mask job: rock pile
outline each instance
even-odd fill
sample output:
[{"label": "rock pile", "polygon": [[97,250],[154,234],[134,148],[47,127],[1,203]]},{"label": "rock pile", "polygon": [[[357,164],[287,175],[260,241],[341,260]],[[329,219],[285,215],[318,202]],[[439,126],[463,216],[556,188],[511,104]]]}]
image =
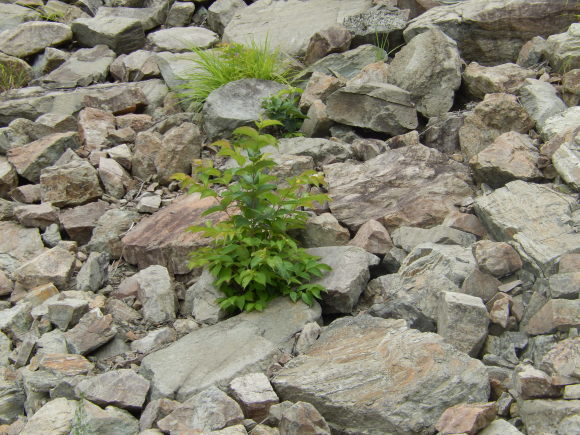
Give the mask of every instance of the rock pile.
[{"label": "rock pile", "polygon": [[[15,70],[28,86],[0,93],[0,432],[14,434],[67,433],[122,434],[200,433],[209,434],[476,434],[577,434],[580,411],[580,107],[579,3],[565,0],[284,0],[79,0],[75,2],[39,1],[0,3],[0,87]],[[220,309],[211,273],[187,268],[188,253],[210,241],[185,229],[222,215],[202,216],[215,200],[183,195],[171,174],[191,171],[195,159],[215,157],[211,142],[260,117],[262,99],[284,87],[278,83],[253,79],[235,81],[211,93],[201,113],[188,112],[178,99],[179,86],[192,65],[188,47],[211,48],[222,42],[265,41],[304,62],[300,108],[309,116],[299,137],[282,139],[272,153],[283,175],[314,169],[324,171],[332,203],[319,205],[296,239],[334,269],[319,280],[328,290],[312,307],[280,298],[263,311],[233,315]]]}]

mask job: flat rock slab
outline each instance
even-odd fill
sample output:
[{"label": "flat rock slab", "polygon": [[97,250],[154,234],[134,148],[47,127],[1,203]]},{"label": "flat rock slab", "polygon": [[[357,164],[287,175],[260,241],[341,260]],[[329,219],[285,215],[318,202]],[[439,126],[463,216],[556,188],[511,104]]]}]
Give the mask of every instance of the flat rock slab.
[{"label": "flat rock slab", "polygon": [[513,181],[489,195],[478,197],[475,202],[475,211],[496,240],[510,242],[521,256],[523,261],[529,263],[539,274],[550,275],[556,271],[556,264],[561,255],[568,253],[578,252],[580,244],[580,234],[574,230],[574,210],[576,201],[574,197],[556,191],[545,185],[540,185],[518,181]]},{"label": "flat rock slab", "polygon": [[39,21],[33,21],[24,23],[10,30],[0,33],[0,51],[12,56],[19,57],[26,57],[43,51],[46,47],[55,46],[66,42],[72,40],[72,33],[69,26],[59,23]]},{"label": "flat rock slab", "polygon": [[45,248],[37,228],[26,228],[13,222],[0,222],[0,257],[0,269],[11,276],[13,272],[25,262],[31,260],[45,251]]},{"label": "flat rock slab", "polygon": [[290,351],[294,343],[293,335],[302,330],[303,326],[309,322],[318,321],[321,313],[320,307],[316,304],[311,308],[301,302],[294,304],[288,299],[280,298],[271,302],[264,312],[244,313],[214,325],[194,331],[166,348],[151,354],[144,358],[141,367],[141,374],[151,380],[151,400],[166,397],[182,401],[213,385],[225,386],[233,379],[245,373],[263,371],[273,362],[272,358],[284,351]]},{"label": "flat rock slab", "polygon": [[174,27],[176,28],[164,29],[153,32],[148,35],[147,39],[155,51],[167,51],[175,53],[184,52],[191,52],[191,47],[196,47],[202,49],[206,49],[211,47],[219,40],[219,36],[210,30],[199,27]]},{"label": "flat rock slab", "polygon": [[81,46],[92,47],[101,44],[107,45],[118,54],[130,53],[141,48],[145,42],[145,36],[142,23],[137,19],[121,17],[96,17],[94,18],[81,18],[74,21],[71,26],[75,38]]},{"label": "flat rock slab", "polygon": [[487,373],[482,363],[458,351],[444,342],[440,336],[407,328],[404,320],[388,320],[363,315],[355,317],[347,317],[337,320],[324,329],[319,339],[306,353],[292,360],[271,380],[281,400],[305,401],[314,405],[334,430],[349,433],[389,433],[405,435],[421,433],[430,433],[442,412],[449,407],[459,403],[487,401],[489,391],[489,382]]},{"label": "flat rock slab", "polygon": [[372,5],[371,0],[351,0],[347,2],[340,0],[311,0],[307,2],[296,0],[280,1],[260,0],[245,8],[239,10],[225,28],[223,42],[235,42],[246,43],[253,41],[260,45],[267,41],[271,47],[279,47],[281,51],[291,56],[297,56],[304,55],[310,39],[314,34],[336,24],[341,24],[345,17],[366,12]]},{"label": "flat rock slab", "polygon": [[443,154],[433,149],[418,145],[391,150],[361,164],[347,162],[324,166],[329,195],[334,200],[329,204],[333,215],[342,223],[355,230],[370,219],[376,219],[388,229],[396,228],[402,225],[428,227],[442,223],[445,216],[454,208],[454,204],[472,193],[466,168],[462,165],[449,159]]},{"label": "flat rock slab", "polygon": [[216,203],[212,198],[199,199],[199,195],[189,195],[175,201],[175,202],[150,216],[145,218],[137,225],[122,239],[123,249],[123,256],[129,263],[138,265],[140,269],[153,265],[163,265],[173,274],[184,274],[189,272],[188,261],[188,254],[195,249],[207,245],[211,239],[203,237],[201,233],[193,233],[186,231],[190,225],[201,225],[209,219],[218,219],[219,215],[201,216],[204,211]]}]

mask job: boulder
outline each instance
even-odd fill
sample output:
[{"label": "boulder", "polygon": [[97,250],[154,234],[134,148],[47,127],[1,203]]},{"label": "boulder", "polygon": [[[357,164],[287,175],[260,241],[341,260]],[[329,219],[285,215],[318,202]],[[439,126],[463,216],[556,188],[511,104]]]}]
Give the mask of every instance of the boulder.
[{"label": "boulder", "polygon": [[563,73],[580,67],[580,51],[578,48],[578,39],[580,36],[580,23],[575,23],[570,25],[566,32],[553,35],[547,38],[546,44],[545,55],[554,70]]},{"label": "boulder", "polygon": [[393,231],[391,236],[394,244],[408,252],[412,250],[418,245],[424,243],[430,243],[448,245],[457,245],[467,247],[475,243],[476,237],[471,234],[442,225],[427,229],[402,226]]},{"label": "boulder", "polygon": [[76,20],[72,23],[71,28],[75,38],[81,46],[92,47],[102,44],[106,45],[118,54],[130,53],[143,47],[145,43],[145,36],[142,22],[134,18],[116,17],[95,17],[93,18],[81,18]]},{"label": "boulder", "polygon": [[470,159],[484,149],[502,134],[508,132],[513,131],[524,134],[527,134],[529,130],[533,128],[534,123],[525,110],[518,102],[516,96],[508,94],[488,94],[482,102],[478,104],[470,114],[466,116],[463,125],[459,130],[459,137],[461,149],[468,159]]},{"label": "boulder", "polygon": [[439,434],[443,435],[464,433],[470,435],[474,435],[487,426],[495,419],[497,410],[494,402],[486,403],[460,404],[447,409],[441,416],[436,426]]},{"label": "boulder", "polygon": [[546,119],[540,131],[541,136],[544,140],[548,140],[558,135],[564,135],[569,130],[577,127],[580,123],[580,106],[575,106],[567,109]]},{"label": "boulder", "polygon": [[335,53],[340,53],[348,50],[352,39],[352,36],[348,29],[341,25],[334,25],[326,29],[320,31],[316,33],[311,37],[307,47],[304,61],[305,65],[310,65],[330,54]]},{"label": "boulder", "polygon": [[75,428],[82,427],[90,433],[114,433],[118,435],[132,435],[139,432],[139,421],[127,411],[118,408],[113,406],[108,406],[104,409],[84,399],[77,405],[77,410],[75,415],[82,415],[82,417],[75,419]]},{"label": "boulder", "polygon": [[331,247],[311,248],[306,251],[310,254],[321,258],[319,262],[329,265],[332,269],[321,278],[314,280],[313,283],[322,285],[327,290],[322,295],[322,304],[324,313],[350,313],[364,290],[370,277],[369,267],[379,264],[379,258],[355,246],[329,246]]},{"label": "boulder", "polygon": [[350,239],[350,235],[347,229],[341,226],[331,213],[324,213],[311,217],[307,220],[305,228],[300,231],[300,237],[304,247],[315,248],[313,247],[335,246],[346,245]]},{"label": "boulder", "polygon": [[[529,435],[540,435],[548,433],[566,434],[577,429],[574,419],[580,412],[580,400],[555,400],[537,399],[522,401],[519,407],[519,413]],[[570,426],[566,426],[566,420],[572,420]]]},{"label": "boulder", "polygon": [[40,204],[35,204],[16,206],[14,209],[14,214],[17,220],[25,227],[36,227],[44,231],[49,226],[55,223],[58,223],[58,209],[49,203],[42,203]]},{"label": "boulder", "polygon": [[489,0],[453,2],[450,6],[432,8],[409,23],[404,32],[405,40],[409,41],[417,35],[436,27],[457,42],[462,58],[467,62],[477,61],[486,66],[497,65],[515,61],[522,46],[532,38],[539,35],[544,37],[565,31],[571,23],[575,22],[576,6],[567,0],[539,0],[531,3],[527,0],[517,0],[508,2]]},{"label": "boulder", "polygon": [[524,262],[529,264],[538,273],[542,275],[549,275],[555,272],[557,260],[564,254],[576,252],[580,242],[580,235],[574,229],[572,214],[572,209],[575,199],[571,196],[560,193],[545,185],[539,185],[518,181],[512,181],[489,195],[478,197],[475,201],[475,211],[495,239],[500,241],[513,242],[513,246]]},{"label": "boulder", "polygon": [[145,79],[159,77],[161,73],[156,61],[156,54],[150,51],[142,50],[138,50],[128,54],[123,54],[117,57],[110,66],[110,72],[113,77],[123,82],[130,81],[139,81]]},{"label": "boulder", "polygon": [[189,195],[181,198],[150,216],[145,218],[128,233],[122,240],[123,257],[131,264],[138,264],[141,269],[154,264],[165,266],[173,274],[184,274],[189,272],[188,261],[188,254],[198,247],[205,246],[209,243],[209,239],[203,237],[201,233],[192,233],[186,231],[189,226],[203,224],[208,218],[216,221],[226,215],[216,214],[209,216],[201,216],[204,211],[215,204],[215,200],[211,198],[199,199],[199,195]]},{"label": "boulder", "polygon": [[502,242],[495,242],[488,240],[482,240],[473,245],[473,254],[477,263],[479,270],[499,278],[512,274],[522,268],[522,260],[516,251],[508,243]]},{"label": "boulder", "polygon": [[330,204],[331,211],[336,218],[352,230],[356,230],[371,218],[377,220],[389,230],[404,225],[410,226],[429,227],[441,223],[450,210],[454,210],[454,204],[471,194],[471,188],[468,183],[469,177],[464,166],[451,160],[436,150],[419,145],[391,150],[361,164],[349,162],[332,164],[324,167],[329,194],[333,200]]},{"label": "boulder", "polygon": [[90,201],[101,197],[103,192],[100,186],[96,169],[88,162],[81,159],[75,159],[67,163],[60,165],[50,166],[42,170],[40,176],[41,196],[42,202],[49,202],[58,207],[69,205],[81,205]]},{"label": "boulder", "polygon": [[108,203],[101,201],[97,201],[80,206],[69,208],[62,210],[59,216],[60,223],[70,238],[75,241],[80,245],[84,245],[90,240],[93,229],[97,224],[98,219],[107,211],[109,207]]},{"label": "boulder", "polygon": [[45,249],[40,236],[38,228],[25,228],[20,225],[13,222],[0,222],[0,232],[4,235],[0,240],[0,269],[7,273],[9,276],[24,263],[34,258],[43,252]]},{"label": "boulder", "polygon": [[[325,164],[345,161],[353,157],[353,152],[351,148],[348,144],[338,141],[319,138],[312,138],[296,137],[294,138],[283,138],[279,140],[277,148],[271,147],[263,149],[267,152],[271,152],[280,156],[288,155],[304,156],[312,158],[316,166],[321,166]],[[288,159],[286,156],[279,164]]]},{"label": "boulder", "polygon": [[85,355],[107,343],[115,336],[117,332],[116,328],[113,324],[113,319],[111,315],[103,315],[99,308],[94,308],[83,316],[77,325],[64,334],[67,344],[68,349],[71,353]]},{"label": "boulder", "polygon": [[261,106],[263,99],[276,93],[284,88],[282,84],[272,81],[256,79],[243,79],[228,83],[214,91],[208,96],[203,107],[204,130],[211,140],[216,140],[230,135],[235,128],[245,125],[250,125],[262,115],[264,110]]},{"label": "boulder", "polygon": [[230,389],[232,397],[239,403],[246,417],[258,421],[262,421],[267,417],[269,409],[272,405],[277,404],[279,400],[268,379],[263,373],[252,373],[234,379],[230,384]]},{"label": "boulder", "polygon": [[307,401],[315,406],[325,417],[331,428],[338,431],[353,432],[412,434],[432,431],[437,420],[444,410],[459,403],[485,401],[489,393],[489,379],[483,365],[447,344],[436,334],[420,332],[406,327],[404,320],[387,320],[364,315],[337,319],[324,329],[319,339],[306,353],[295,358],[276,374],[272,381],[275,389],[282,400]]},{"label": "boulder", "polygon": [[35,413],[28,420],[20,433],[24,435],[35,435],[39,433],[51,433],[55,435],[65,435],[69,434],[71,430],[76,409],[76,402],[62,397],[47,402]]},{"label": "boulder", "polygon": [[195,284],[188,288],[184,304],[185,308],[181,307],[187,314],[191,314],[197,322],[205,324],[214,324],[225,318],[228,313],[218,306],[220,305],[215,301],[224,295],[213,285],[215,278],[206,267]]},{"label": "boulder", "polygon": [[331,431],[325,419],[316,409],[312,404],[305,402],[299,401],[283,411],[280,420],[280,432],[289,435],[309,434],[326,435],[330,435]]},{"label": "boulder", "polygon": [[[141,373],[152,382],[151,398],[155,399],[163,397],[184,400],[213,385],[225,386],[233,379],[245,373],[261,371],[270,365],[273,358],[279,356],[282,351],[291,351],[294,341],[294,335],[302,329],[304,325],[320,319],[320,308],[316,302],[312,308],[300,302],[294,305],[288,298],[280,298],[271,302],[263,312],[244,313],[211,326],[195,330],[166,348],[146,356],[141,364]],[[232,346],[238,349],[237,358],[231,358]]]},{"label": "boulder", "polygon": [[[111,112],[115,115],[122,115],[135,112],[143,109],[151,103],[150,98],[147,94],[147,89],[136,86],[132,87],[119,87],[106,89],[101,92],[85,96],[83,101],[85,106],[99,109],[103,111]],[[165,93],[159,88],[156,92],[160,91],[162,95],[155,97],[163,100]]]},{"label": "boulder", "polygon": [[486,94],[501,93],[516,94],[518,90],[522,87],[527,79],[533,79],[537,76],[535,71],[523,68],[513,63],[508,63],[491,67],[480,66],[477,62],[473,62],[468,65],[463,74],[463,79],[467,91],[469,95],[477,99],[483,99]]},{"label": "boulder", "polygon": [[283,2],[272,2],[268,0],[258,0],[246,8],[240,9],[225,28],[223,36],[224,42],[230,42],[247,43],[251,40],[258,44],[263,44],[266,40],[272,47],[279,47],[281,51],[291,56],[304,56],[310,38],[316,33],[336,24],[340,24],[345,17],[366,11],[371,7],[371,2],[367,0],[353,0],[346,3],[340,0],[313,0],[306,3],[298,0],[290,0]]},{"label": "boulder", "polygon": [[526,332],[532,335],[552,333],[557,330],[567,331],[571,328],[575,328],[580,326],[580,300],[555,299],[551,299],[537,312],[530,318],[525,328]]},{"label": "boulder", "polygon": [[8,55],[22,58],[30,56],[43,51],[47,47],[56,46],[71,41],[73,35],[69,26],[60,23],[40,21],[33,21],[20,24],[13,28],[0,33],[0,51]]},{"label": "boulder", "polygon": [[580,377],[580,366],[577,361],[580,361],[580,337],[572,337],[554,344],[544,355],[539,367],[551,376],[553,384],[557,385],[574,384],[579,383]]},{"label": "boulder", "polygon": [[386,52],[380,48],[370,44],[366,44],[342,53],[336,53],[330,54],[317,61],[304,70],[303,74],[307,75],[317,72],[327,75],[345,79],[351,79],[358,75],[367,65],[375,63],[379,60],[387,57]]},{"label": "boulder", "polygon": [[[364,84],[347,86],[339,89],[329,96],[327,100],[327,115],[331,120],[351,126],[365,128],[375,131],[392,135],[402,134],[417,127],[418,123],[416,110],[412,102],[410,93],[394,85],[379,83],[368,83]],[[351,109],[357,107],[356,112]]]},{"label": "boulder", "polygon": [[203,49],[209,48],[217,43],[219,36],[210,30],[202,27],[173,27],[173,28],[158,30],[149,34],[146,39],[154,51],[166,51],[174,53],[187,52],[191,51],[192,47]]},{"label": "boulder", "polygon": [[242,0],[216,0],[208,9],[207,17],[209,28],[220,35],[224,32],[226,26],[240,9],[247,7],[246,3]]},{"label": "boulder", "polygon": [[566,143],[560,146],[557,151],[553,154],[552,159],[553,164],[558,173],[567,184],[573,189],[580,192],[580,137],[573,142]]},{"label": "boulder", "polygon": [[436,27],[415,37],[396,54],[389,66],[387,82],[406,90],[411,93],[411,99],[416,105],[417,111],[429,118],[443,115],[449,111],[453,105],[455,92],[461,84],[461,61],[456,43]]},{"label": "boulder", "polygon": [[200,129],[193,123],[187,122],[172,128],[164,134],[161,144],[161,147],[155,155],[154,163],[159,180],[162,184],[169,184],[172,175],[179,172],[190,174],[192,161],[201,157],[202,139]]},{"label": "boulder", "polygon": [[528,78],[525,81],[519,91],[520,101],[525,110],[535,122],[539,130],[542,131],[547,119],[566,110],[566,106],[563,101],[559,98],[555,87],[548,83],[540,80],[535,80]]},{"label": "boulder", "polygon": [[18,267],[14,272],[14,276],[17,282],[26,289],[30,289],[45,284],[51,283],[63,290],[66,289],[72,276],[74,270],[75,258],[74,252],[72,253],[68,249],[58,246],[44,252]]},{"label": "boulder", "polygon": [[18,5],[14,3],[2,3],[0,6],[0,32],[6,30],[16,27],[22,23],[34,20],[39,20],[40,16],[39,12],[31,8]]}]

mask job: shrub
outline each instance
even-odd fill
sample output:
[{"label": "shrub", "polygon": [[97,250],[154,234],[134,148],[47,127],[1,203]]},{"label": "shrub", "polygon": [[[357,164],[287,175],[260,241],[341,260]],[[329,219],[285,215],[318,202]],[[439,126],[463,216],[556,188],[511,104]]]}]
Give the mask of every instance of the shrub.
[{"label": "shrub", "polygon": [[265,113],[268,118],[279,121],[281,125],[279,129],[284,136],[296,136],[303,122],[307,117],[300,110],[298,106],[300,95],[303,91],[301,88],[290,87],[280,91],[272,96],[265,98],[262,104],[262,108],[265,109]]},{"label": "shrub", "polygon": [[272,50],[267,41],[261,45],[253,42],[248,46],[236,43],[228,44],[223,44],[211,50],[203,50],[195,47],[191,51],[197,55],[191,72],[180,77],[186,82],[181,86],[180,97],[199,110],[211,92],[230,82],[246,78],[252,78],[277,81],[289,85],[291,72],[287,65],[283,61],[279,50]]},{"label": "shrub", "polygon": [[311,170],[282,181],[268,171],[277,165],[261,150],[267,146],[277,145],[277,140],[271,135],[262,133],[262,129],[281,124],[277,121],[269,120],[255,123],[259,130],[249,127],[240,127],[233,132],[234,142],[222,140],[215,143],[220,149],[218,155],[232,158],[239,166],[221,171],[214,167],[211,162],[199,162],[192,177],[180,174],[173,175],[189,193],[199,192],[202,197],[215,197],[218,204],[205,211],[205,215],[220,211],[227,214],[227,219],[216,223],[206,222],[205,226],[192,226],[188,230],[202,233],[213,240],[210,246],[191,252],[190,268],[206,266],[216,279],[214,285],[225,295],[217,301],[223,309],[263,310],[268,302],[279,295],[288,295],[294,303],[299,300],[311,305],[324,289],[309,282],[315,277],[320,277],[330,267],[318,262],[319,258],[308,254],[287,232],[292,229],[302,228],[308,216],[301,208],[310,207],[316,201],[321,202],[329,199],[325,194],[308,194],[308,185],[320,186],[324,183],[322,175]]}]

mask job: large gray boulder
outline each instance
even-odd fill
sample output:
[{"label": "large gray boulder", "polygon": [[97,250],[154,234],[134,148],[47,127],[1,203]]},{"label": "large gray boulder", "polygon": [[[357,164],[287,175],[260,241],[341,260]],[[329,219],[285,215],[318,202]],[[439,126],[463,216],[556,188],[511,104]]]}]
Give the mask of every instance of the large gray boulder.
[{"label": "large gray boulder", "polygon": [[332,269],[321,278],[314,281],[315,284],[321,284],[327,291],[322,293],[323,307],[324,313],[350,313],[364,290],[370,277],[369,267],[379,263],[379,258],[356,246],[329,246],[330,247],[309,248],[307,252],[320,258],[319,262],[329,265]]},{"label": "large gray boulder", "polygon": [[329,194],[333,200],[330,204],[331,211],[338,220],[353,230],[357,229],[371,218],[381,222],[388,230],[402,225],[428,227],[442,223],[446,215],[455,208],[454,204],[472,193],[466,168],[462,165],[449,159],[439,151],[420,145],[391,150],[361,164],[350,162],[328,165],[324,167]]},{"label": "large gray boulder", "polygon": [[235,128],[249,124],[258,119],[264,111],[261,106],[263,99],[272,95],[284,88],[282,84],[272,81],[256,79],[242,79],[225,85],[212,92],[208,97],[203,107],[204,130],[212,141],[230,135]]},{"label": "large gray boulder", "polygon": [[566,32],[550,36],[547,40],[545,54],[551,65],[554,70],[563,73],[580,67],[580,49],[578,45],[578,39],[580,36],[580,23],[575,23],[570,25]]},{"label": "large gray boulder", "polygon": [[574,212],[575,200],[573,196],[558,192],[547,186],[518,181],[514,181],[486,196],[479,196],[475,202],[476,213],[496,240],[510,242],[518,252],[524,262],[529,264],[540,275],[552,275],[556,270],[556,263],[563,254],[577,252],[580,245],[580,234],[574,228],[574,218],[578,211]]},{"label": "large gray boulder", "polygon": [[372,5],[371,0],[353,0],[346,2],[339,0],[312,0],[305,2],[298,0],[279,1],[273,2],[269,0],[258,0],[248,7],[240,9],[225,28],[223,38],[225,42],[236,42],[247,43],[253,41],[260,45],[267,41],[271,47],[278,47],[284,52],[292,56],[304,55],[309,41],[312,35],[335,24],[341,24],[345,17],[367,11]]},{"label": "large gray boulder", "polygon": [[39,21],[34,21],[21,24],[14,28],[0,33],[0,51],[9,55],[22,58],[23,57],[31,56],[42,51],[47,47],[56,46],[72,40],[72,33],[69,26],[59,23]]},{"label": "large gray boulder", "polygon": [[525,110],[535,122],[541,132],[547,119],[566,110],[566,105],[558,96],[555,87],[546,82],[529,78],[525,80],[524,84],[519,91],[520,101]]},{"label": "large gray boulder", "polygon": [[476,61],[484,65],[497,65],[508,62],[515,62],[522,46],[535,36],[547,36],[565,31],[571,23],[575,22],[575,17],[578,13],[578,5],[568,0],[515,0],[509,1],[479,0],[477,1],[462,1],[452,5],[432,8],[410,22],[403,35],[408,42],[417,35],[436,27],[457,42],[462,57],[466,62]]},{"label": "large gray boulder", "polygon": [[[311,308],[301,302],[294,304],[287,298],[280,298],[271,302],[263,312],[244,313],[214,325],[196,330],[164,349],[153,353],[144,358],[141,367],[141,373],[151,381],[151,398],[175,398],[182,401],[213,385],[225,387],[232,379],[246,373],[265,370],[282,351],[290,352],[294,344],[294,335],[310,322],[319,320],[321,311],[317,303]],[[236,357],[232,358],[232,349],[236,349]]]},{"label": "large gray boulder", "polygon": [[386,320],[364,315],[338,319],[324,329],[320,337],[306,353],[292,360],[273,378],[272,383],[281,400],[305,401],[314,405],[326,419],[332,429],[347,433],[393,433],[405,435],[431,432],[438,418],[446,408],[462,402],[488,401],[489,381],[484,365],[445,343],[440,336],[407,328],[403,320]]},{"label": "large gray boulder", "polygon": [[386,52],[382,49],[373,45],[366,44],[342,53],[337,53],[329,54],[308,67],[303,74],[311,74],[315,72],[319,72],[323,74],[351,79],[361,72],[365,66],[376,62],[380,58],[386,58]]},{"label": "large gray boulder", "polygon": [[40,19],[40,14],[34,9],[18,5],[14,3],[0,3],[0,32],[13,28],[24,22]]},{"label": "large gray boulder", "polygon": [[145,42],[145,36],[142,24],[139,20],[131,18],[119,17],[96,17],[94,18],[81,18],[74,21],[71,26],[75,38],[81,46],[90,47],[102,44],[106,45],[118,54],[129,53],[135,50],[142,48]]},{"label": "large gray boulder", "polygon": [[328,97],[326,110],[329,118],[334,121],[351,126],[364,128],[394,136],[405,133],[416,128],[418,124],[417,113],[411,98],[410,93],[394,85],[379,83],[365,83],[367,84],[352,85],[341,88]]},{"label": "large gray boulder", "polygon": [[398,52],[394,59],[389,65],[389,71],[387,77],[388,82],[406,90],[411,93],[411,99],[416,103],[418,111],[428,118],[442,115],[448,112],[453,105],[455,92],[461,84],[461,61],[456,43],[436,27],[421,34],[414,38]]},{"label": "large gray boulder", "polygon": [[200,27],[174,27],[174,28],[158,30],[149,34],[146,39],[155,51],[167,51],[175,53],[186,52],[190,52],[192,47],[196,47],[202,49],[206,49],[212,47],[218,40],[220,36],[208,29]]},{"label": "large gray boulder", "polygon": [[553,154],[552,159],[555,168],[566,183],[576,191],[580,191],[580,136],[576,136],[575,140],[560,146],[557,151]]}]

